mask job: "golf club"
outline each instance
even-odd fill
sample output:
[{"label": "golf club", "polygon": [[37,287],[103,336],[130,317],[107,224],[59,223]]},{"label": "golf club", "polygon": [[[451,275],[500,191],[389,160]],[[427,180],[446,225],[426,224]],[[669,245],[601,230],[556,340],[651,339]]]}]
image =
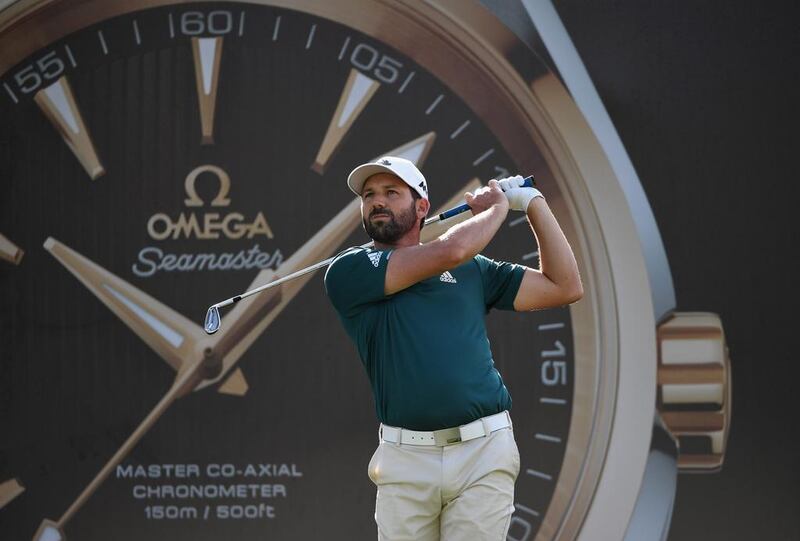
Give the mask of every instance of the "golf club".
[{"label": "golf club", "polygon": [[[295,272],[241,294],[212,305],[205,314],[204,329],[207,334],[214,334],[220,329],[221,323],[220,308],[233,304],[243,299],[304,275],[330,264],[339,254]],[[424,225],[427,225],[448,219],[470,210],[469,205],[464,204],[448,210],[426,220]],[[534,183],[532,175],[524,178],[523,182],[519,187],[533,187]],[[360,246],[362,248],[370,248],[375,244],[371,241]]]}]

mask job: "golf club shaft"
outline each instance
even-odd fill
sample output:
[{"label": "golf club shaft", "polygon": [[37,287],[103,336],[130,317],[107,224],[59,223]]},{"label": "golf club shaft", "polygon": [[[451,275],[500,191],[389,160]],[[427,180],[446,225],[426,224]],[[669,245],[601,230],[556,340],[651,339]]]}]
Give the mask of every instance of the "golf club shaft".
[{"label": "golf club shaft", "polygon": [[[236,296],[232,297],[214,305],[212,307],[221,308],[237,302],[245,298],[304,275],[319,269],[328,265],[337,257],[335,256],[329,258],[302,269],[258,287]],[[373,246],[373,241],[359,246],[362,248],[368,248]]]},{"label": "golf club shaft", "polygon": [[[326,266],[330,264],[337,256],[332,257],[273,281],[236,296],[227,299],[212,306],[211,308],[221,308],[237,302],[245,298],[304,275]],[[424,225],[427,225],[448,219],[467,211],[470,210],[470,206],[466,204],[462,204],[439,214],[426,220]],[[524,179],[524,182],[521,187],[533,187],[533,177],[529,176]],[[373,246],[375,242],[371,242],[359,246],[362,248],[369,248]]]}]

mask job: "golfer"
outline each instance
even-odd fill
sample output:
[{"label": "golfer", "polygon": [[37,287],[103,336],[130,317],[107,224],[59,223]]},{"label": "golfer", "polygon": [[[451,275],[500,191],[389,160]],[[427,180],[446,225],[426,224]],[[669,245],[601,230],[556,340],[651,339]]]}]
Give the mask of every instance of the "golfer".
[{"label": "golfer", "polygon": [[[379,422],[379,443],[367,470],[377,489],[375,517],[379,540],[399,541],[452,540],[505,540],[513,510],[513,495],[520,464],[509,412],[512,400],[492,359],[484,318],[491,308],[522,311],[560,306],[577,301],[584,294],[573,252],[541,193],[535,188],[521,187],[522,176],[489,181],[488,185],[464,196],[474,215],[429,243],[420,244],[420,232],[430,207],[427,181],[413,163],[402,158],[387,156],[353,169],[346,182],[360,198],[364,229],[374,241],[374,249],[356,248],[339,255],[329,267],[325,277],[326,292],[355,345],[370,380]],[[489,259],[479,254],[505,221],[509,209],[526,212],[539,246],[540,270]]]}]

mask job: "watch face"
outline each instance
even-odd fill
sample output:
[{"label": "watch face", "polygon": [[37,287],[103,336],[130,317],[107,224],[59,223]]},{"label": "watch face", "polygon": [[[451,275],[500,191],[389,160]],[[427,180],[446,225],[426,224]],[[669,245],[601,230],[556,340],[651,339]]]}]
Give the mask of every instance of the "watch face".
[{"label": "watch face", "polygon": [[[401,39],[386,26],[394,15],[402,28],[417,28],[408,17],[376,3],[381,29],[366,11],[361,22],[338,20],[324,3],[298,11],[261,4],[128,2],[123,12],[91,2],[78,14],[55,4],[32,20],[48,39],[6,62],[0,81],[0,176],[3,188],[0,217],[0,320],[3,375],[0,483],[17,488],[0,511],[0,538],[28,538],[49,518],[72,539],[244,539],[367,538],[374,535],[374,490],[365,470],[377,442],[374,406],[366,375],[324,292],[321,271],[223,310],[222,330],[209,338],[201,330],[207,306],[369,240],[345,178],[354,166],[387,153],[416,161],[428,180],[433,210],[451,206],[479,183],[516,173],[552,178],[534,141],[509,140],[515,126],[501,127],[488,94],[482,109],[466,98],[486,85],[435,67],[469,61],[455,51],[414,46],[414,33]],[[575,420],[575,334],[594,335],[590,323],[575,323],[568,308],[521,314],[493,312],[487,319],[495,362],[513,398],[512,416],[522,463],[510,536],[534,540],[556,495],[571,431],[592,418]],[[484,254],[537,267],[537,245],[524,215],[513,212]],[[121,448],[119,466],[114,460],[83,499],[78,496]],[[46,29],[66,27],[70,33],[48,35]],[[5,33],[0,48],[19,34]],[[560,197],[554,183],[547,197]],[[525,158],[512,149],[527,147]]]}]

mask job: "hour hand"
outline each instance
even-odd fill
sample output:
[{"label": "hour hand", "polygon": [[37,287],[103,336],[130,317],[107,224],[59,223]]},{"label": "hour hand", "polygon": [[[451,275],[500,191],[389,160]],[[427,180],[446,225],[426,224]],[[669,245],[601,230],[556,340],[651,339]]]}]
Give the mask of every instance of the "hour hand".
[{"label": "hour hand", "polygon": [[44,243],[44,247],[152,349],[177,371],[181,369],[184,362],[196,356],[196,351],[204,335],[202,329],[196,324],[164,304],[118,277],[62,243],[50,236]]}]

